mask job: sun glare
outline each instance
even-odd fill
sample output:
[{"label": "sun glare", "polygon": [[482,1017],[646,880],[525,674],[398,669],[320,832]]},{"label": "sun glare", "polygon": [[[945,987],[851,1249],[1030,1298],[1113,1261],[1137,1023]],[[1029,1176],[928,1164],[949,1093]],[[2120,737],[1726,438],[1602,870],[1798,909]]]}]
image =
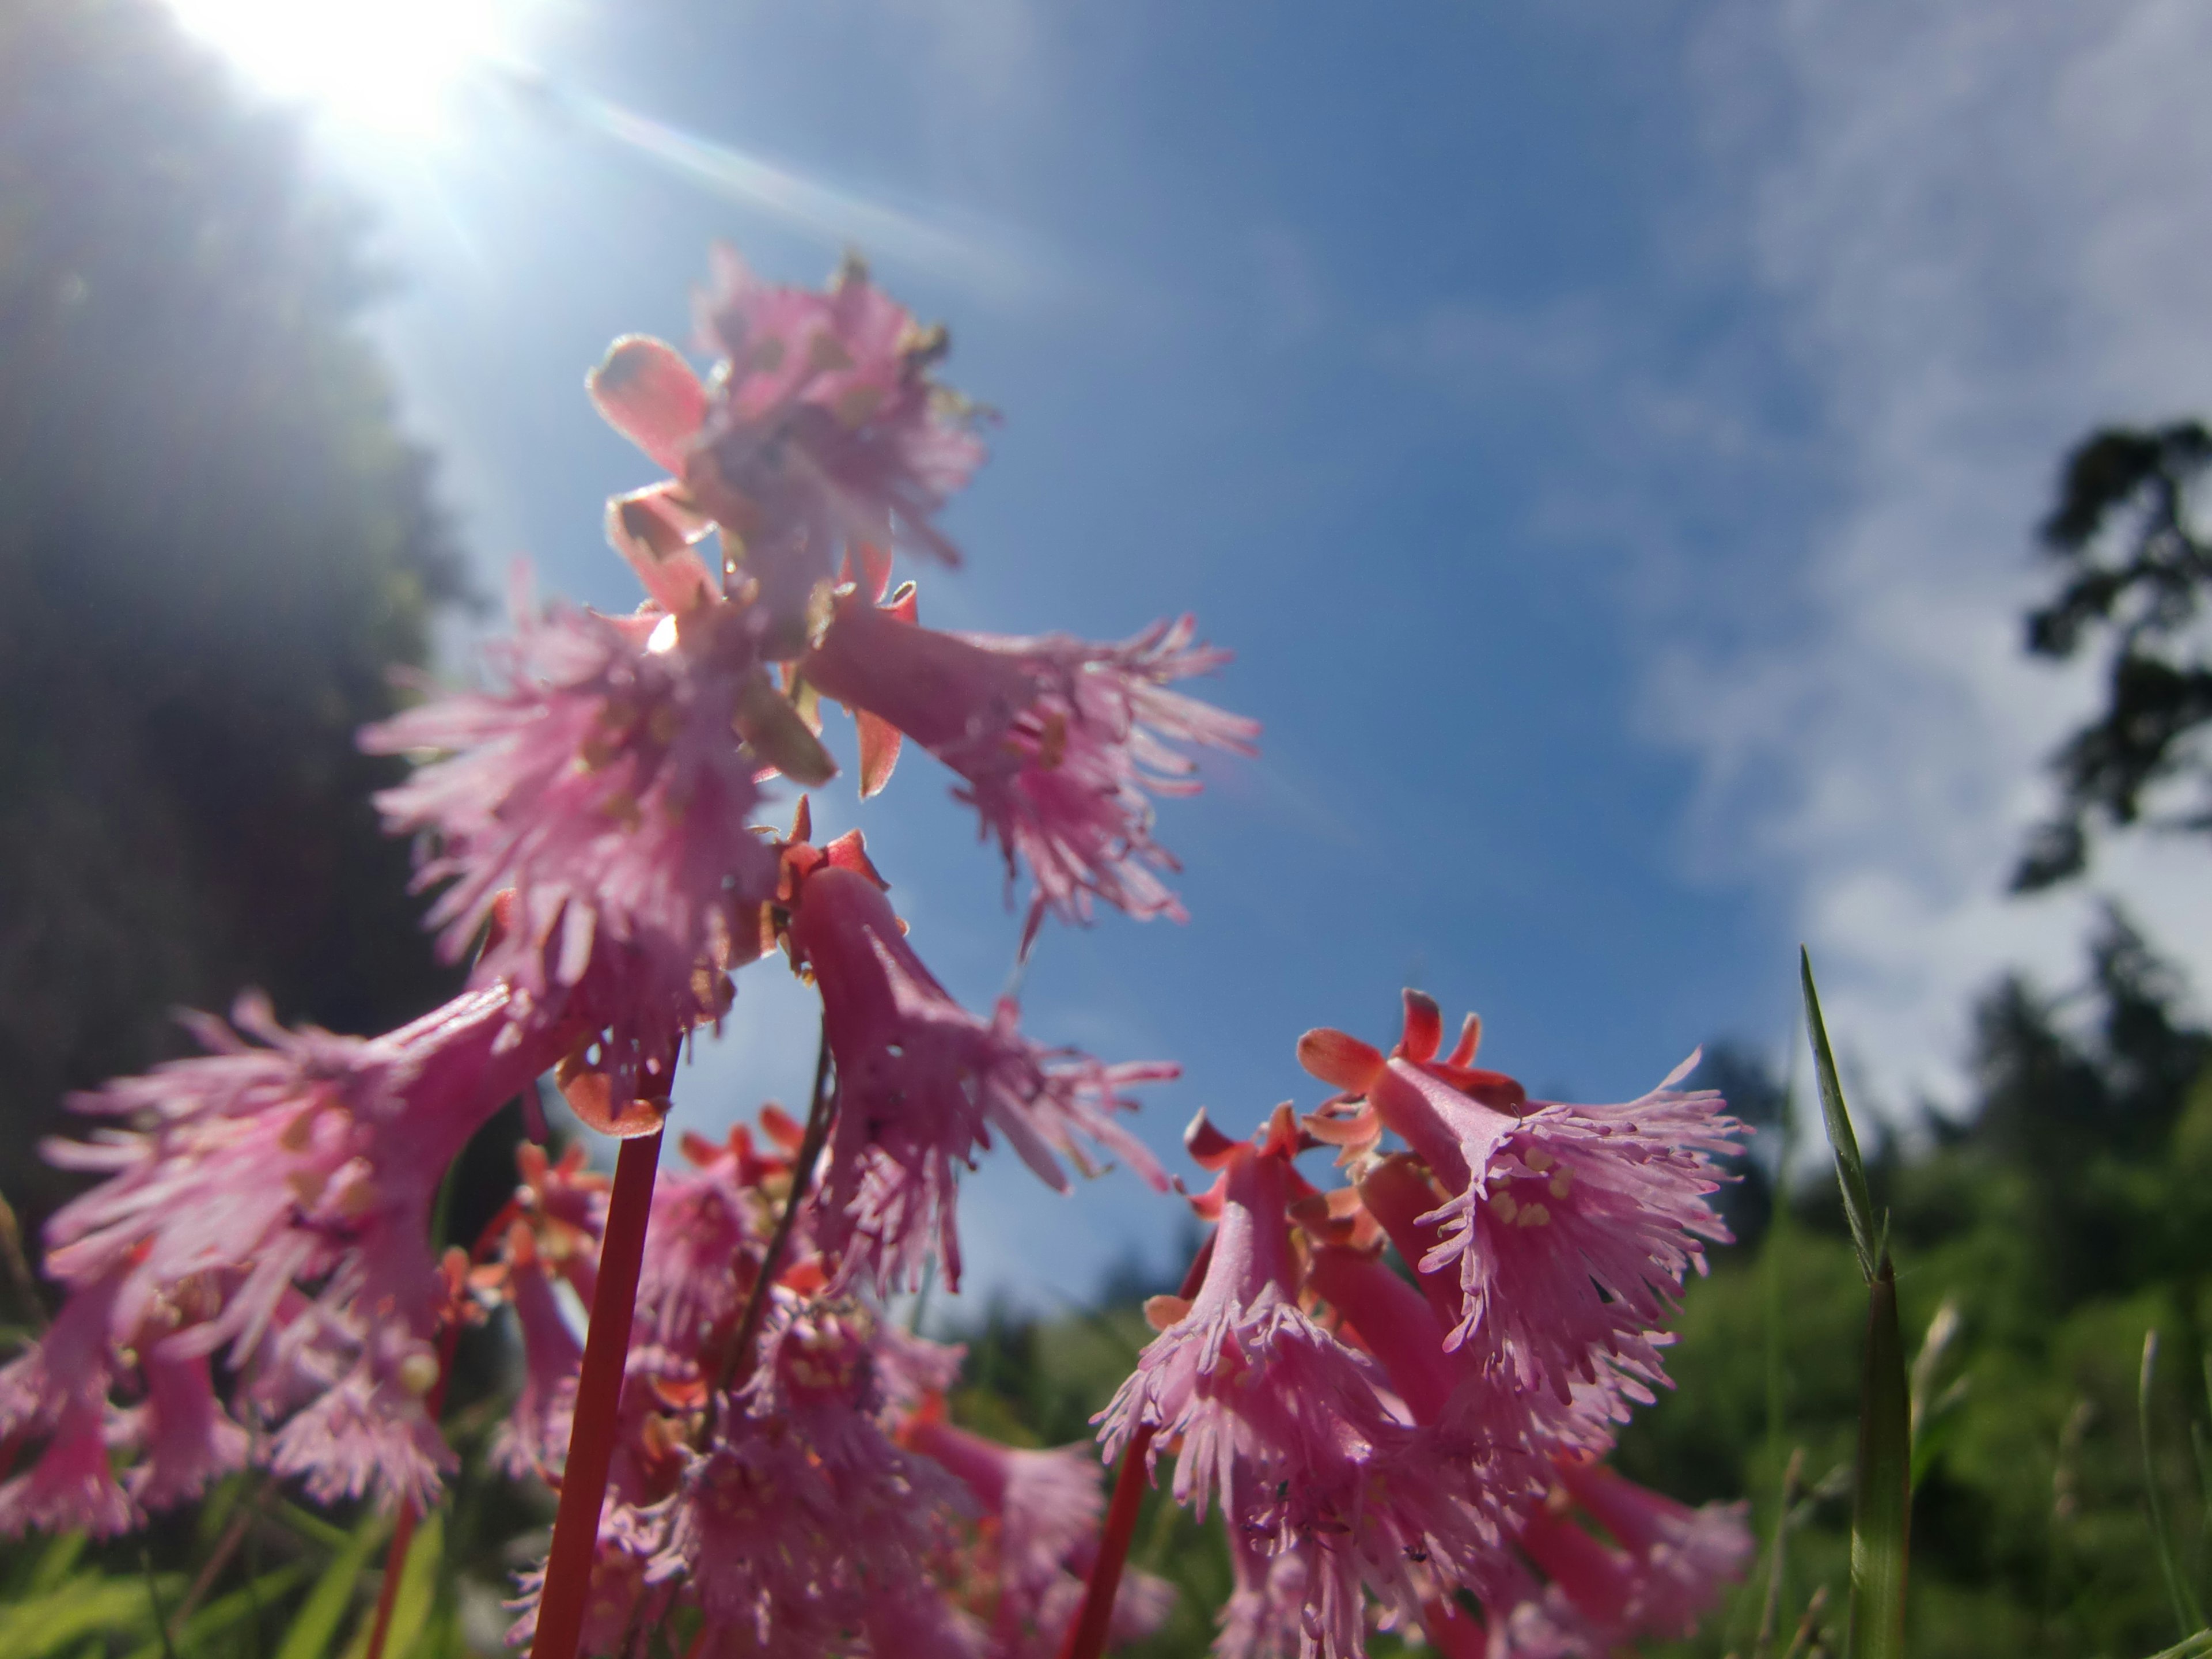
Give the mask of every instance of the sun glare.
[{"label": "sun glare", "polygon": [[248,76],[276,97],[307,101],[341,120],[394,132],[423,135],[437,128],[456,82],[500,47],[495,0],[171,0],[184,26],[228,57]]}]

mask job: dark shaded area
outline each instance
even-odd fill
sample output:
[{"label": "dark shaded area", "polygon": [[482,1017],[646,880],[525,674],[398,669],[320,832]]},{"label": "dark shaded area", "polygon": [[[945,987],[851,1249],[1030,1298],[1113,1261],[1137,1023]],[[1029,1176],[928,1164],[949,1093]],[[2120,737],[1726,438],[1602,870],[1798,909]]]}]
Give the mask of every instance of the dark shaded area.
[{"label": "dark shaded area", "polygon": [[34,1153],[65,1092],[185,1050],[173,1006],[225,1007],[241,987],[265,988],[283,1016],[366,1033],[430,1006],[451,982],[433,963],[407,889],[408,849],[379,834],[368,796],[398,773],[356,752],[354,730],[393,707],[389,668],[423,662],[434,612],[461,596],[460,567],[430,499],[428,459],[399,435],[381,365],[356,325],[375,288],[357,217],[308,182],[289,125],[248,106],[154,0],[15,0],[0,9],[0,1188],[35,1218],[60,1190]]},{"label": "dark shaded area", "polygon": [[2190,492],[2212,459],[2212,434],[2193,420],[2151,429],[2111,428],[2094,433],[2073,452],[2063,470],[2057,504],[2040,531],[2045,549],[2063,571],[2058,592],[2027,617],[2027,647],[2034,653],[2064,660],[2096,641],[2106,650],[2105,708],[2069,737],[2051,760],[2061,791],[2058,811],[2033,831],[2012,880],[2016,891],[2039,889],[2081,874],[2088,863],[2095,824],[2125,827],[2142,822],[2191,831],[2212,830],[2212,767],[2198,736],[2212,714],[2212,675],[2197,622],[2212,562],[2212,550],[2191,523]]}]

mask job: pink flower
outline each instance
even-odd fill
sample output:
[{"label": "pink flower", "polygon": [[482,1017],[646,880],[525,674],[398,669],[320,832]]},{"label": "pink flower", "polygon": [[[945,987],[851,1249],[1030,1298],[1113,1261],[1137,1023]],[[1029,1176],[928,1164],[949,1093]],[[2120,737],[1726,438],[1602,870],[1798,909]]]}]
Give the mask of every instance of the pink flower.
[{"label": "pink flower", "polygon": [[1565,1497],[1609,1534],[1617,1547],[1597,1566],[1587,1550],[1565,1551],[1559,1541],[1570,1523],[1551,1514],[1539,1517],[1522,1546],[1561,1585],[1579,1570],[1587,1572],[1582,1604],[1587,1611],[1600,1604],[1617,1607],[1619,1627],[1640,1637],[1672,1640],[1687,1638],[1717,1600],[1723,1585],[1741,1579],[1754,1550],[1742,1503],[1689,1507],[1638,1485],[1599,1462],[1562,1459],[1558,1473]]},{"label": "pink flower", "polygon": [[591,381],[593,398],[606,418],[681,481],[683,500],[740,539],[743,571],[773,617],[794,618],[851,546],[907,544],[951,564],[959,556],[933,522],[950,495],[963,484],[984,455],[966,407],[933,381],[929,371],[946,349],[943,330],[924,330],[850,263],[824,294],[769,285],[758,281],[733,252],[716,249],[714,289],[699,305],[700,344],[722,359],[709,387],[702,386],[672,347],[635,335],[617,341]]},{"label": "pink flower", "polygon": [[1021,862],[1033,872],[1039,904],[1069,920],[1088,916],[1094,897],[1140,917],[1184,915],[1159,874],[1179,866],[1152,839],[1152,796],[1194,793],[1194,765],[1177,744],[1251,752],[1258,726],[1166,688],[1170,682],[1215,669],[1228,653],[1193,642],[1193,618],[1158,623],[1119,645],[1093,645],[1060,635],[1026,638],[932,632],[904,618],[902,608],[878,609],[857,592],[846,598],[801,671],[820,691],[916,740],[965,780],[955,794],[977,809],[984,830],[999,841],[1011,882]]},{"label": "pink flower", "polygon": [[794,898],[789,935],[794,958],[811,967],[822,995],[829,1042],[836,1062],[837,1118],[820,1227],[823,1249],[843,1258],[842,1277],[870,1276],[878,1284],[916,1283],[933,1246],[942,1256],[948,1285],[957,1285],[960,1265],[955,1222],[955,1173],[1002,1133],[1029,1167],[1057,1191],[1069,1185],[1059,1157],[1091,1171],[1079,1137],[1111,1150],[1158,1188],[1167,1184],[1157,1161],[1111,1115],[1134,1105],[1121,1092],[1128,1084],[1175,1077],[1177,1067],[1145,1063],[1108,1066],[1067,1051],[1044,1050],[1019,1034],[1016,1005],[1003,998],[988,1024],[951,999],[908,945],[890,906],[868,877],[832,863],[805,877]]},{"label": "pink flower", "polygon": [[[970,1601],[989,1614],[992,1659],[1054,1659],[1081,1603],[1086,1574],[1095,1557],[1103,1501],[1098,1466],[1084,1448],[1032,1449],[1008,1447],[954,1426],[945,1419],[940,1401],[933,1397],[899,1430],[902,1444],[940,1463],[966,1486],[980,1512],[980,1560]],[[1109,1632],[1110,1644],[1140,1640],[1163,1623],[1175,1600],[1173,1588],[1149,1574],[1131,1571],[1118,1586]]]},{"label": "pink flower", "polygon": [[526,1025],[565,1021],[600,1036],[585,1069],[606,1075],[613,1103],[666,1098],[678,1044],[694,1024],[722,1012],[732,951],[758,936],[748,911],[774,889],[775,855],[750,826],[758,765],[732,729],[758,671],[740,629],[704,620],[665,650],[649,649],[640,626],[565,607],[533,618],[518,592],[515,638],[491,651],[496,679],[491,690],[446,696],[363,732],[362,744],[374,752],[428,751],[443,755],[377,800],[390,828],[431,837],[420,884],[449,883],[430,912],[445,958],[458,961],[489,930],[473,979],[514,988],[513,1018]]},{"label": "pink flower", "polygon": [[1687,1271],[1705,1268],[1703,1241],[1727,1242],[1729,1234],[1707,1200],[1723,1179],[1712,1158],[1735,1152],[1742,1130],[1714,1093],[1673,1091],[1686,1065],[1650,1094],[1623,1106],[1577,1106],[1531,1101],[1511,1079],[1472,1068],[1473,1050],[1438,1061],[1434,1005],[1409,993],[1407,1038],[1389,1058],[1340,1031],[1310,1031],[1300,1044],[1301,1058],[1316,1074],[1365,1097],[1364,1127],[1346,1127],[1343,1139],[1395,1130],[1424,1161],[1446,1195],[1428,1219],[1442,1224],[1436,1244],[1416,1264],[1425,1274],[1456,1266],[1462,1312],[1449,1339],[1518,1388],[1546,1388],[1565,1403],[1578,1383],[1599,1386],[1623,1399],[1650,1400],[1649,1382],[1663,1377],[1657,1352]]},{"label": "pink flower", "polygon": [[647,1582],[674,1586],[703,1613],[707,1653],[813,1656],[845,1650],[855,1629],[867,1632],[876,1650],[975,1659],[981,1636],[938,1594],[930,1565],[951,1540],[947,1522],[959,1501],[956,1485],[938,1462],[900,1449],[878,1420],[885,1401],[874,1348],[878,1327],[861,1310],[817,1305],[787,1309],[766,1339],[760,1370],[737,1408],[719,1417],[713,1443],[690,1458],[679,1489],[654,1515],[661,1534]]},{"label": "pink flower", "polygon": [[[96,1432],[141,1459],[126,1478],[131,1495],[151,1506],[179,1501],[243,1460],[244,1434],[212,1396],[207,1358],[225,1351],[241,1406],[276,1427],[264,1455],[276,1472],[303,1475],[317,1497],[357,1497],[370,1486],[427,1504],[450,1456],[422,1405],[440,1370],[430,1344],[441,1315],[444,1282],[428,1247],[431,1201],[445,1168],[477,1127],[558,1053],[508,1042],[506,993],[474,991],[409,1026],[371,1042],[278,1026],[265,1004],[243,998],[233,1018],[261,1048],[212,1018],[194,1022],[209,1056],[175,1062],[76,1101],[80,1109],[146,1125],[48,1148],[56,1163],[108,1176],[49,1223],[46,1269],[72,1296],[45,1342],[0,1372],[0,1431],[51,1434],[51,1449],[13,1501],[0,1499],[6,1525],[80,1523],[112,1529],[134,1518],[83,1449]],[[107,1405],[112,1388],[137,1391],[137,1406]]]},{"label": "pink flower", "polygon": [[[1179,1441],[1173,1495],[1200,1516],[1218,1495],[1229,1528],[1264,1554],[1301,1557],[1304,1595],[1299,1614],[1306,1641],[1333,1659],[1363,1651],[1365,1588],[1397,1614],[1415,1615],[1430,1576],[1480,1584],[1501,1540],[1478,1470],[1437,1465],[1380,1366],[1317,1325],[1299,1306],[1300,1276],[1291,1243],[1287,1207],[1303,1188],[1289,1162],[1302,1146],[1286,1108],[1277,1114],[1262,1144],[1225,1143],[1197,1123],[1192,1137],[1223,1170],[1218,1229],[1198,1294],[1149,1346],[1100,1419],[1109,1462],[1141,1427],[1154,1430],[1149,1456]],[[1239,1642],[1263,1643],[1247,1619],[1239,1627]]]}]

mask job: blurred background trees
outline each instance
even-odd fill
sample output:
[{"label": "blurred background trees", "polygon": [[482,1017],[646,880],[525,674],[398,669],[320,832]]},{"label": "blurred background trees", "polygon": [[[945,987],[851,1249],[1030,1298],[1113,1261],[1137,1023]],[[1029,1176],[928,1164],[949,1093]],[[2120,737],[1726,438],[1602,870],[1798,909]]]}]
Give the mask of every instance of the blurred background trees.
[{"label": "blurred background trees", "polygon": [[64,1092],[179,1051],[173,1007],[224,1008],[242,987],[266,988],[284,1016],[368,1032],[427,1008],[441,988],[407,893],[407,849],[379,834],[368,796],[396,773],[355,751],[355,728],[392,707],[388,670],[425,661],[434,617],[462,595],[461,568],[432,502],[428,459],[399,434],[386,375],[358,321],[375,288],[358,218],[309,180],[287,123],[247,106],[153,0],[13,0],[0,9],[0,1190],[35,1214],[56,1193],[34,1148]]},{"label": "blurred background trees", "polygon": [[2167,828],[2212,830],[2212,765],[2201,736],[2212,714],[2212,664],[2200,617],[2212,568],[2212,550],[2192,525],[2190,492],[2212,460],[2212,433],[2191,419],[2154,428],[2112,428],[2092,433],[2069,457],[2062,473],[2058,503],[2041,528],[2041,542],[2062,573],[2058,592],[2027,618],[2027,645],[2032,653],[2063,661],[2098,639],[2106,646],[2104,708],[2075,732],[2052,759],[2061,799],[2056,814],[2033,833],[2013,879],[2016,890],[2034,890],[2083,872],[2095,823],[2123,828],[2143,820]]}]

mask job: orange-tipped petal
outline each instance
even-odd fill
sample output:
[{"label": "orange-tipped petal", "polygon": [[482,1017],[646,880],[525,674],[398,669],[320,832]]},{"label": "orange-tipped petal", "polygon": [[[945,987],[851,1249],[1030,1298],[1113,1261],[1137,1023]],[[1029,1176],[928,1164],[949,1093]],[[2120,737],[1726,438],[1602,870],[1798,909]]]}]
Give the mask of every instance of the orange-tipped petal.
[{"label": "orange-tipped petal", "polygon": [[910,580],[902,584],[883,607],[886,613],[896,620],[911,624],[918,624],[918,590],[915,583]]},{"label": "orange-tipped petal", "polygon": [[1445,1063],[1462,1068],[1471,1066],[1479,1049],[1482,1034],[1482,1022],[1479,1014],[1471,1012],[1466,1017],[1459,1036]]},{"label": "orange-tipped petal", "polygon": [[1372,1106],[1366,1106],[1349,1115],[1337,1115],[1322,1113],[1308,1114],[1301,1121],[1306,1133],[1322,1145],[1346,1147],[1367,1146],[1379,1139],[1382,1128],[1379,1114]]},{"label": "orange-tipped petal", "polygon": [[805,1136],[804,1126],[775,1103],[770,1103],[763,1106],[758,1120],[763,1133],[773,1142],[786,1152],[795,1152],[803,1143]]},{"label": "orange-tipped petal", "polygon": [[1364,1093],[1386,1063],[1384,1056],[1374,1047],[1344,1032],[1329,1028],[1316,1028],[1306,1032],[1297,1042],[1297,1057],[1302,1066],[1317,1079],[1352,1093]]},{"label": "orange-tipped petal", "polygon": [[861,875],[881,890],[889,890],[890,884],[882,877],[867,855],[862,832],[854,829],[837,837],[823,849],[829,865]]},{"label": "orange-tipped petal", "polygon": [[1416,1061],[1433,1059],[1441,1045],[1443,1029],[1442,1012],[1437,1002],[1426,994],[1408,988],[1403,992],[1404,1014],[1403,1034],[1396,1052]]},{"label": "orange-tipped petal", "polygon": [[641,334],[618,337],[587,378],[589,395],[605,419],[672,474],[681,471],[684,456],[708,416],[708,397],[697,376],[680,354],[664,342]]},{"label": "orange-tipped petal", "polygon": [[1146,1299],[1143,1310],[1147,1324],[1156,1332],[1165,1331],[1188,1315],[1192,1305],[1190,1299],[1179,1296],[1157,1295]]},{"label": "orange-tipped petal", "polygon": [[1182,1133],[1183,1149],[1201,1170],[1218,1170],[1229,1162],[1243,1141],[1232,1139],[1213,1127],[1213,1121],[1206,1115],[1206,1109],[1202,1105]]},{"label": "orange-tipped petal", "polygon": [[863,799],[873,797],[888,784],[900,752],[904,735],[891,723],[866,710],[855,710],[860,755],[860,793]]}]

